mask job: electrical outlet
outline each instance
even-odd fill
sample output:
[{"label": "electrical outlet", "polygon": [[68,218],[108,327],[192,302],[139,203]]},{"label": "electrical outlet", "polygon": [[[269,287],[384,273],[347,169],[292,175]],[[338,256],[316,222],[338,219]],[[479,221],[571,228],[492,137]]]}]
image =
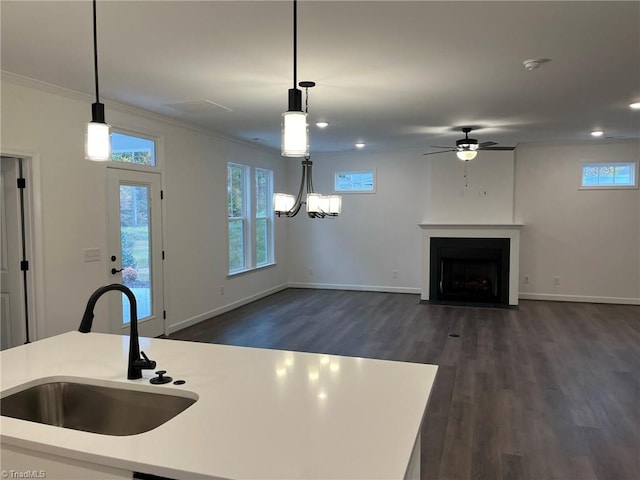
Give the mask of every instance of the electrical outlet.
[{"label": "electrical outlet", "polygon": [[529,283],[529,275],[524,275],[524,283],[527,284]]},{"label": "electrical outlet", "polygon": [[224,287],[221,287],[220,290],[220,295],[224,295]]},{"label": "electrical outlet", "polygon": [[553,280],[553,284],[556,285],[560,285],[560,278],[559,276],[555,276]]},{"label": "electrical outlet", "polygon": [[392,273],[392,277],[393,279],[397,279],[398,277],[398,272],[397,270],[393,270]]},{"label": "electrical outlet", "polygon": [[309,276],[313,276],[314,275],[314,271],[313,268],[309,268],[308,271]]}]

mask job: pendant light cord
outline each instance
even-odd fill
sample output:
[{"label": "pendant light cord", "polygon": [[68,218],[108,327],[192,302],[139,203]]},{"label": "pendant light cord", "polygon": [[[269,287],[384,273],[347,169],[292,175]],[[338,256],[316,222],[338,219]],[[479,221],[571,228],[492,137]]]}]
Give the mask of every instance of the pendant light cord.
[{"label": "pendant light cord", "polygon": [[296,89],[297,87],[297,0],[294,0],[293,3],[293,88]]},{"label": "pendant light cord", "polygon": [[96,0],[93,0],[93,28],[94,50],[94,61],[95,83],[96,99],[96,103],[99,103],[99,95],[98,72],[98,61],[97,38],[97,23],[96,4]]}]

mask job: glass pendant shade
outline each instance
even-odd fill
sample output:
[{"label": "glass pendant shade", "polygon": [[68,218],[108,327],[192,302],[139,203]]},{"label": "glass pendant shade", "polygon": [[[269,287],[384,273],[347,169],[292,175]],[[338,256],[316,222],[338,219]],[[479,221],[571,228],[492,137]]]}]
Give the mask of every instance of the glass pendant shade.
[{"label": "glass pendant shade", "polygon": [[475,150],[460,150],[456,152],[457,157],[461,160],[466,161],[473,160],[477,155],[477,151]]},{"label": "glass pendant shade", "polygon": [[294,207],[296,198],[292,195],[281,193],[275,193],[273,197],[273,201],[274,211],[278,213],[285,213],[290,211]]},{"label": "glass pendant shade", "polygon": [[109,161],[111,157],[111,138],[110,125],[105,123],[93,122],[89,122],[87,126],[85,144],[85,157],[87,160],[98,161]]},{"label": "glass pendant shade", "polygon": [[282,156],[293,157],[304,157],[309,155],[309,136],[307,120],[307,113],[300,111],[288,111],[282,114]]}]

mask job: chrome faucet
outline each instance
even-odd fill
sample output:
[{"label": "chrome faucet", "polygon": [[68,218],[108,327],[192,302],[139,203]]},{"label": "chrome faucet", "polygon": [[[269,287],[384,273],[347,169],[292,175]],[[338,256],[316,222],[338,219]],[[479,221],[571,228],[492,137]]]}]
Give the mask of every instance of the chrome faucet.
[{"label": "chrome faucet", "polygon": [[[99,288],[92,294],[88,301],[79,329],[80,332],[87,333],[91,331],[92,324],[94,316],[94,308],[99,298],[107,292],[116,290],[125,294],[129,300],[130,308],[130,329],[129,354],[127,376],[128,379],[137,379],[142,378],[142,369],[156,369],[156,362],[150,359],[140,350],[137,319],[137,304],[135,296],[131,290],[122,284],[111,284]],[[143,358],[139,358],[141,354]]]}]

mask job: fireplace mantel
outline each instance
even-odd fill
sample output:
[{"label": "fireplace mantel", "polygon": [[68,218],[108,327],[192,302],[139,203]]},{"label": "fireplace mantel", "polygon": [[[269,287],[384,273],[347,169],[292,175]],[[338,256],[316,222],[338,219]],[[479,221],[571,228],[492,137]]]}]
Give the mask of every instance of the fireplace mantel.
[{"label": "fireplace mantel", "polygon": [[422,269],[421,300],[428,301],[430,293],[430,273],[431,237],[440,237],[481,238],[510,238],[509,267],[509,305],[518,306],[519,286],[519,257],[520,229],[525,225],[512,223],[506,224],[460,224],[424,223],[418,225],[424,231],[422,246]]}]

